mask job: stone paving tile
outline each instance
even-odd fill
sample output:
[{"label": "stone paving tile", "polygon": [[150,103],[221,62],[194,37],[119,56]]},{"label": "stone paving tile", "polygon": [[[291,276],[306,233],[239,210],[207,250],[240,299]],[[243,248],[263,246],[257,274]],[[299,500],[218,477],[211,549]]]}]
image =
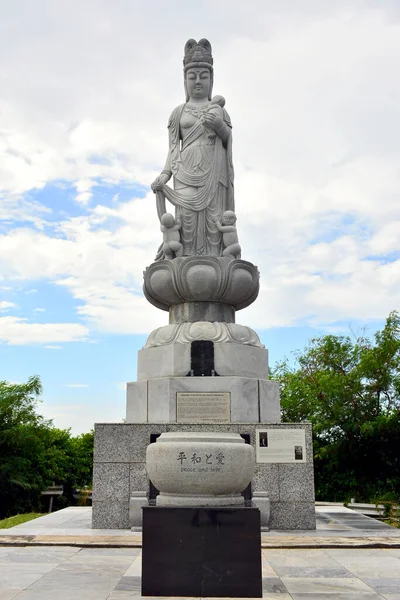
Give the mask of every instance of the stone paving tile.
[{"label": "stone paving tile", "polygon": [[1,558],[15,552],[16,551],[21,549],[17,547],[0,547],[0,561],[1,559]]},{"label": "stone paving tile", "polygon": [[263,600],[292,600],[292,596],[287,593],[278,594],[276,593],[263,593]]},{"label": "stone paving tile", "polygon": [[270,564],[269,562],[264,559],[262,559],[262,577],[277,577],[277,574]]},{"label": "stone paving tile", "polygon": [[101,600],[105,599],[115,588],[120,578],[120,574],[108,573],[101,570],[90,570],[82,571],[78,570],[64,571],[56,569],[33,584],[21,594],[20,598],[32,600],[56,600],[70,600],[76,596],[92,599]]},{"label": "stone paving tile", "polygon": [[32,564],[28,563],[9,563],[7,566],[2,568],[0,572],[0,589],[24,589],[43,577],[47,573],[57,567],[57,563],[36,563]]},{"label": "stone paving tile", "polygon": [[[363,581],[373,589],[373,590],[382,595],[387,594],[400,594],[400,578],[379,578],[380,579],[372,578],[363,578]],[[397,575],[400,577],[400,570],[393,575]]]},{"label": "stone paving tile", "polygon": [[124,575],[128,568],[131,562],[130,560],[104,560],[100,561],[90,560],[85,560],[80,562],[70,559],[68,562],[62,563],[51,573],[57,576],[63,576],[67,577],[73,575],[83,577],[93,577],[98,578],[98,580],[118,579]]},{"label": "stone paving tile", "polygon": [[[396,549],[372,548],[328,548],[324,549],[325,553],[336,560],[342,557],[347,558],[345,557],[354,558],[359,557],[361,558],[373,556],[379,558],[388,555],[392,555],[398,551]],[[400,552],[399,555],[400,558]]]},{"label": "stone paving tile", "polygon": [[21,589],[0,589],[0,600],[10,600],[13,598],[22,591],[24,591]]},{"label": "stone paving tile", "polygon": [[352,577],[351,573],[334,559],[329,556],[322,550],[278,550],[263,550],[263,555],[267,557],[269,562],[276,573],[280,576],[299,578],[307,577],[314,578],[322,577],[329,578],[341,578]]},{"label": "stone paving tile", "polygon": [[296,549],[286,548],[272,548],[270,549],[262,549],[262,553],[264,557],[268,560],[272,559],[289,561],[293,559],[309,560],[313,561],[322,559],[323,560],[329,560],[329,557],[327,557],[324,549],[294,548]]},{"label": "stone paving tile", "polygon": [[384,600],[400,600],[400,593],[395,593],[397,594],[387,594],[381,596],[384,598],[386,599]]},{"label": "stone paving tile", "polygon": [[126,591],[135,592],[140,595],[141,589],[141,576],[123,576],[120,580],[115,588],[114,592],[122,591]]},{"label": "stone paving tile", "polygon": [[140,597],[138,596],[133,596],[132,592],[130,591],[113,591],[107,596],[107,600],[127,600],[133,598],[131,597],[135,597],[135,600]]},{"label": "stone paving tile", "polygon": [[138,556],[127,569],[124,575],[125,576],[141,577],[142,561],[142,557]]},{"label": "stone paving tile", "polygon": [[263,596],[265,593],[272,594],[282,594],[287,593],[287,589],[279,577],[263,577],[262,582]]},{"label": "stone paving tile", "polygon": [[382,600],[382,596],[373,592],[359,593],[343,593],[339,592],[327,593],[322,593],[295,593],[290,596],[293,600]]},{"label": "stone paving tile", "polygon": [[21,548],[15,548],[16,551],[4,556],[0,555],[0,564],[5,563],[47,563],[60,563],[70,558],[79,552],[79,548],[69,547],[28,546]]},{"label": "stone paving tile", "polygon": [[34,590],[30,588],[21,592],[14,600],[70,600],[75,596],[78,597],[82,597],[86,600],[105,600],[109,597],[110,591],[108,590],[99,590],[85,589],[83,592],[82,589],[64,589]]},{"label": "stone paving tile", "polygon": [[295,594],[319,594],[324,598],[326,593],[336,594],[349,593],[356,594],[364,600],[364,594],[374,594],[373,590],[363,582],[356,578],[299,578],[281,577],[288,591],[292,596]]},{"label": "stone paving tile", "polygon": [[73,556],[66,562],[60,563],[60,568],[65,566],[65,569],[76,568],[87,568],[95,570],[102,569],[109,570],[107,571],[113,570],[122,574],[126,571],[136,557],[120,556],[113,557],[105,555],[101,555],[91,556],[78,554]]},{"label": "stone paving tile", "polygon": [[[136,594],[130,591],[112,591],[106,600],[123,600],[131,598],[135,598],[135,600],[143,599],[144,600],[149,600],[148,596],[144,597]],[[195,597],[177,597],[177,600],[215,600],[215,598],[210,599],[206,597],[201,598]],[[157,600],[170,600],[174,597],[165,597],[157,596]],[[217,600],[232,600],[232,598],[226,599],[220,598]],[[286,599],[279,596],[279,600],[286,600]],[[274,600],[278,600],[275,594],[274,596]],[[291,600],[290,596],[288,596],[288,600]],[[241,600],[246,600],[245,598]]]},{"label": "stone paving tile", "polygon": [[133,561],[135,557],[141,554],[141,548],[113,548],[107,547],[105,548],[83,548],[79,549],[79,556],[85,556],[89,557],[96,556],[107,556],[116,557],[114,556],[123,557],[131,557]]},{"label": "stone paving tile", "polygon": [[376,578],[391,578],[400,572],[400,559],[396,557],[385,554],[380,555],[382,556],[370,556],[358,555],[354,557],[350,556],[336,556],[335,559],[349,571],[359,578],[367,578],[372,575]]},{"label": "stone paving tile", "polygon": [[273,566],[275,570],[280,577],[299,578],[351,578],[355,576],[344,568],[340,568],[340,566],[334,567],[321,567],[310,565],[297,566],[293,567],[289,566],[279,566],[274,564]]}]

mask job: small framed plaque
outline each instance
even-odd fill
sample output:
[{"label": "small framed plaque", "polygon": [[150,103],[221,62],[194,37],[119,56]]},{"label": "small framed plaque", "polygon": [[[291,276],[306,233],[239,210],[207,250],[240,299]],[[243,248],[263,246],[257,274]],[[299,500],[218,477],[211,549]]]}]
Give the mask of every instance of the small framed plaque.
[{"label": "small framed plaque", "polygon": [[256,462],[261,463],[306,463],[305,440],[305,433],[304,429],[299,429],[278,428],[274,429],[256,429]]},{"label": "small framed plaque", "polygon": [[230,392],[177,392],[177,423],[197,423],[201,424],[226,423],[230,423],[230,414],[231,396]]}]

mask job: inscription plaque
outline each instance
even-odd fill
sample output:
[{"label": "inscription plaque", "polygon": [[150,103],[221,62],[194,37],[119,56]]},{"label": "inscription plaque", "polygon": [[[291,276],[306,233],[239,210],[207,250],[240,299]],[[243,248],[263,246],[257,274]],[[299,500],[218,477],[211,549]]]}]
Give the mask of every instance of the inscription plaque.
[{"label": "inscription plaque", "polygon": [[285,429],[260,429],[256,430],[256,462],[261,463],[306,463],[305,434],[304,429]]},{"label": "inscription plaque", "polygon": [[177,392],[177,423],[197,423],[201,424],[224,423],[230,423],[230,402],[231,404],[230,392]]}]

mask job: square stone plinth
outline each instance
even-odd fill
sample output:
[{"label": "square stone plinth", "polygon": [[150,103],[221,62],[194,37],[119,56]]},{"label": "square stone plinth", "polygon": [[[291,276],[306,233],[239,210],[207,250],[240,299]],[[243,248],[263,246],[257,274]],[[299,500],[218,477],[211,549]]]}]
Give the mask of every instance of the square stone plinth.
[{"label": "square stone plinth", "polygon": [[270,500],[270,529],[315,529],[314,486],[312,437],[311,424],[269,423],[191,424],[159,423],[108,423],[95,425],[93,491],[93,527],[101,529],[113,528],[125,529],[137,524],[132,521],[130,506],[131,497],[141,491],[141,497],[149,496],[150,486],[146,471],[145,456],[151,437],[166,431],[233,432],[245,435],[252,445],[256,446],[258,429],[278,429],[283,432],[287,429],[303,429],[305,433],[305,463],[269,463],[256,462],[251,491],[261,493]]},{"label": "square stone plinth", "polygon": [[[266,348],[235,343],[220,343],[214,343],[214,364],[216,373],[222,377],[235,376],[259,379],[268,379],[268,352]],[[185,377],[191,371],[191,344],[177,342],[166,345],[148,348],[144,348],[138,352],[138,372],[137,376],[139,381],[155,378],[174,377]]]},{"label": "square stone plinth", "polygon": [[224,377],[164,377],[127,383],[127,398],[126,421],[138,423],[154,422],[173,423],[177,422],[177,394],[182,392],[197,393],[230,393],[230,415],[228,420],[232,423],[238,422],[270,422],[275,423],[280,421],[280,410],[279,383],[274,381],[245,377],[228,376]]}]

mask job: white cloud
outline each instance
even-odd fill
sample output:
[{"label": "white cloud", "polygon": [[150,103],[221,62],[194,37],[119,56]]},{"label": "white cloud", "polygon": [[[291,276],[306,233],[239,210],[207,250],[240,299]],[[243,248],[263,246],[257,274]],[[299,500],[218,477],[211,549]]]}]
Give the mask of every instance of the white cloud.
[{"label": "white cloud", "polygon": [[6,342],[12,345],[41,344],[52,342],[71,342],[84,341],[88,335],[89,331],[87,327],[76,323],[32,323],[27,321],[27,319],[8,316],[10,317],[0,317],[0,342]]},{"label": "white cloud", "polygon": [[121,393],[116,395],[112,403],[103,401],[97,402],[95,406],[91,403],[72,403],[67,401],[56,403],[51,399],[44,398],[44,402],[40,405],[39,412],[47,419],[52,419],[55,426],[62,429],[71,428],[72,435],[78,435],[82,433],[86,433],[93,429],[95,421],[97,422],[100,414],[102,423],[108,422],[121,423],[125,415],[125,396]]},{"label": "white cloud", "polygon": [[88,388],[89,386],[88,384],[76,383],[72,383],[68,384],[65,384],[65,387],[70,388]]},{"label": "white cloud", "polygon": [[46,309],[38,307],[39,308],[35,308],[34,311],[35,312],[46,312]]},{"label": "white cloud", "polygon": [[46,349],[57,350],[61,350],[62,348],[62,346],[54,345],[46,345],[45,347]]},{"label": "white cloud", "polygon": [[0,301],[0,311],[4,311],[5,312],[16,306],[15,303],[7,301]]}]

